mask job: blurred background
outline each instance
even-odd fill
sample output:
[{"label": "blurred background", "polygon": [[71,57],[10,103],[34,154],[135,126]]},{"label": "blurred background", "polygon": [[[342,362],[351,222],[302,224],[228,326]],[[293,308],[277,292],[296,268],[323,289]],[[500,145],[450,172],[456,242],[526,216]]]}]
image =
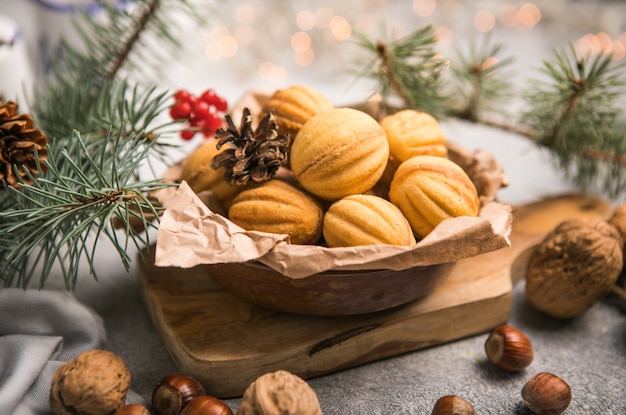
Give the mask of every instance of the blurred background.
[{"label": "blurred background", "polygon": [[[361,32],[372,38],[389,42],[430,24],[438,36],[437,50],[448,59],[453,59],[456,50],[485,39],[503,45],[503,55],[514,59],[507,73],[518,96],[530,79],[541,77],[542,60],[552,57],[554,49],[563,50],[573,46],[580,53],[608,53],[618,62],[626,62],[626,2],[617,0],[552,0],[548,1],[492,0],[465,1],[457,0],[294,0],[252,0],[230,1],[187,0],[197,5],[201,19],[192,19],[173,7],[169,12],[174,16],[174,30],[181,43],[180,48],[169,53],[166,59],[145,60],[155,78],[139,81],[172,90],[184,89],[197,94],[211,87],[232,104],[253,88],[267,92],[293,84],[305,84],[325,94],[338,106],[363,102],[375,95],[373,80],[358,78],[355,60],[366,52],[357,46],[353,34]],[[0,92],[8,99],[16,99],[27,110],[27,91],[37,83],[46,82],[51,57],[62,57],[58,41],[63,35],[71,44],[78,40],[71,22],[77,9],[89,12],[96,19],[105,18],[101,5],[93,0],[0,0]],[[504,202],[519,203],[571,188],[554,169],[550,157],[525,139],[503,132],[454,120],[446,120],[442,126],[450,138],[469,148],[488,148],[507,169],[512,185],[500,192]],[[108,0],[117,7],[133,10],[134,0]],[[198,145],[199,138],[184,144],[186,150]],[[515,110],[517,104],[515,96],[506,111]],[[156,40],[151,50],[159,51],[161,46]]]},{"label": "blurred background", "polygon": [[[571,42],[579,52],[599,52],[612,53],[615,60],[624,60],[626,55],[626,2],[615,0],[555,0],[547,1],[483,0],[470,2],[458,0],[299,0],[293,1],[269,0],[217,1],[193,0],[198,4],[204,21],[198,22],[181,16],[175,29],[180,35],[182,45],[176,56],[162,63],[159,83],[167,87],[183,87],[192,90],[214,87],[231,100],[241,93],[242,87],[273,89],[296,83],[319,84],[334,101],[343,101],[363,98],[369,91],[354,85],[354,58],[360,51],[355,48],[353,34],[358,31],[383,40],[398,38],[431,24],[438,36],[441,53],[447,57],[454,48],[485,36],[504,45],[504,51],[515,59],[514,66],[519,77],[535,66],[555,48],[566,48]],[[14,47],[27,49],[28,67],[22,77],[26,83],[43,80],[49,67],[49,59],[58,52],[58,39],[63,35],[71,42],[76,36],[71,23],[74,9],[86,10],[97,18],[102,11],[97,2],[93,0],[0,0],[0,14],[6,17],[0,21],[1,50]],[[118,7],[133,8],[133,0],[108,0]],[[3,82],[2,89],[5,95],[11,95],[17,88]],[[7,54],[5,50],[0,57],[4,62]],[[1,62],[3,75],[8,71]]]}]

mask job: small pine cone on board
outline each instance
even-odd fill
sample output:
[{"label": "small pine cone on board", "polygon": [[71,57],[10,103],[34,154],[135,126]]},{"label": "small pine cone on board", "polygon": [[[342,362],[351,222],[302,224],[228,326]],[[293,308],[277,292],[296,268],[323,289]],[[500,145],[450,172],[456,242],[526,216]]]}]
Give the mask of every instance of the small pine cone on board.
[{"label": "small pine cone on board", "polygon": [[622,269],[623,260],[621,236],[615,227],[597,217],[587,219],[573,219],[562,222],[534,249],[528,262],[525,289],[527,298],[534,307],[556,318],[567,319],[582,315],[600,299],[610,292]]}]

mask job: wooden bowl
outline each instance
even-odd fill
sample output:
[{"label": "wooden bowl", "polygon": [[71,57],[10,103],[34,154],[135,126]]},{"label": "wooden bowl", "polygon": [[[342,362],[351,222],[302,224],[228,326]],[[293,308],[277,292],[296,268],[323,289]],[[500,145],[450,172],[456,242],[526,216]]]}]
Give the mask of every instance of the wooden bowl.
[{"label": "wooden bowl", "polygon": [[345,271],[326,271],[303,278],[296,279],[287,277],[272,269],[258,262],[211,264],[205,265],[214,280],[228,291],[255,304],[271,309],[294,314],[329,316],[364,314],[393,308],[421,298],[429,294],[449,271],[452,267],[453,263],[414,267],[399,271],[389,270]]}]

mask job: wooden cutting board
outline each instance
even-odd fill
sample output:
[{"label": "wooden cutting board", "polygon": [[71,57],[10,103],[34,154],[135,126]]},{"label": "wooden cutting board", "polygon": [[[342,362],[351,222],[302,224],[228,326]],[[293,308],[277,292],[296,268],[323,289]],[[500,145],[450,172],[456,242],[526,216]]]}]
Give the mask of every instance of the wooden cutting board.
[{"label": "wooden cutting board", "polygon": [[259,375],[280,369],[287,370],[307,379],[487,331],[508,320],[511,307],[513,283],[523,276],[523,261],[516,261],[559,223],[568,218],[594,216],[608,217],[613,209],[607,201],[576,195],[565,195],[518,207],[513,210],[513,229],[510,247],[457,262],[449,276],[427,297],[394,309],[365,315],[334,317],[319,317],[290,315],[255,306],[225,291],[212,280],[204,268],[185,269],[156,267],[149,255],[140,261],[139,282],[140,290],[155,326],[179,370],[197,378],[203,383],[208,394],[224,398],[241,396],[246,387]]}]

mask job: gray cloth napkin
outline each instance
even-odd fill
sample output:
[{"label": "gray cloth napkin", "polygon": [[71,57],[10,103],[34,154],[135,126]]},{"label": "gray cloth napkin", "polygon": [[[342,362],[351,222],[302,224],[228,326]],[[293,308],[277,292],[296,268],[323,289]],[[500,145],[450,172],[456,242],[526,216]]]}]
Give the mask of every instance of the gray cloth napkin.
[{"label": "gray cloth napkin", "polygon": [[[50,414],[48,399],[51,379],[55,371],[60,365],[87,350],[103,348],[106,336],[102,320],[98,315],[75,299],[72,294],[58,291],[45,291],[14,289],[0,289],[0,415],[29,415]],[[127,398],[128,402],[141,402],[141,398],[131,391]]]}]

